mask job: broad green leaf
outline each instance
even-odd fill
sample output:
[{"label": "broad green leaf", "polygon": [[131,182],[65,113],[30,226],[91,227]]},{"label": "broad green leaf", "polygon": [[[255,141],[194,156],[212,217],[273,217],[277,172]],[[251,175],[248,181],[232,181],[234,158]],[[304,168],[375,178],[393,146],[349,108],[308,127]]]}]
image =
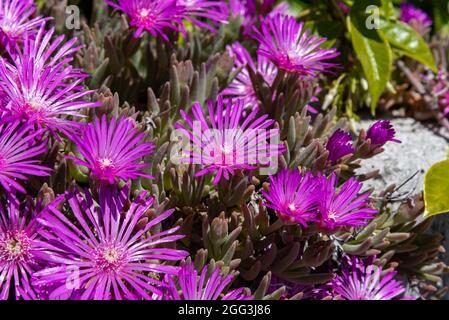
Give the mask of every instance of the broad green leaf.
[{"label": "broad green leaf", "polygon": [[[391,75],[392,65],[392,53],[389,44],[383,36],[382,38],[375,28],[369,29],[366,24],[368,16],[364,9],[362,10],[352,10],[348,18],[348,29],[350,32],[354,49],[361,64],[366,78],[371,96],[371,111],[374,113],[377,103],[389,80]],[[357,8],[362,5],[362,8],[367,8],[357,1]],[[360,3],[366,2],[365,0],[361,0]]]},{"label": "broad green leaf", "polygon": [[395,9],[393,4],[391,0],[382,0],[382,5],[381,10],[384,17],[385,18],[387,19],[394,18],[395,14]]},{"label": "broad green leaf", "polygon": [[400,53],[408,56],[420,62],[428,67],[434,72],[438,72],[431,50],[421,35],[410,26],[401,22],[384,22],[381,29],[391,46]]},{"label": "broad green leaf", "polygon": [[428,217],[439,214],[449,212],[449,160],[444,160],[446,161],[439,162],[433,165],[428,171],[425,176],[424,183],[425,217]]},{"label": "broad green leaf", "polygon": [[310,6],[310,5],[299,0],[288,0],[289,7],[288,12],[288,14],[296,17],[303,11],[309,8]]}]

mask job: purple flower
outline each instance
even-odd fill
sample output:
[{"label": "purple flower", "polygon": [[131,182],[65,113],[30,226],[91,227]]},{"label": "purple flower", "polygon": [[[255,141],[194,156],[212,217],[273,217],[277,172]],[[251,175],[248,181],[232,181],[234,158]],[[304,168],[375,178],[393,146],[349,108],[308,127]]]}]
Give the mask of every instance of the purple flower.
[{"label": "purple flower", "polygon": [[255,170],[257,165],[268,165],[270,161],[266,158],[277,157],[286,149],[282,144],[271,144],[267,140],[279,134],[278,129],[267,130],[275,121],[267,119],[268,115],[258,116],[258,108],[254,108],[243,120],[244,101],[240,99],[233,100],[229,99],[225,111],[223,99],[219,95],[216,110],[212,101],[208,102],[209,124],[200,104],[196,103],[191,107],[195,120],[181,109],[181,115],[190,129],[187,129],[178,122],[175,127],[190,140],[190,147],[179,160],[183,163],[194,164],[202,164],[204,169],[196,173],[196,177],[211,173],[216,173],[213,182],[215,186],[223,176],[228,181],[235,170]]},{"label": "purple flower", "polygon": [[335,64],[324,62],[324,60],[331,59],[339,55],[336,49],[321,49],[319,46],[327,40],[316,36],[309,36],[309,30],[303,31],[303,23],[298,23],[294,17],[277,14],[261,20],[261,31],[254,27],[254,37],[260,44],[258,53],[268,58],[279,68],[287,72],[296,73],[303,76],[315,77],[318,72],[325,72],[330,68],[335,66]]},{"label": "purple flower", "polygon": [[230,15],[234,16],[235,17],[239,16],[243,17],[246,15],[247,9],[247,0],[229,0],[229,7]]},{"label": "purple flower", "polygon": [[184,16],[184,7],[177,4],[177,0],[120,0],[116,3],[112,0],[105,0],[107,4],[125,13],[129,16],[131,26],[136,28],[134,36],[139,38],[143,32],[147,31],[151,36],[155,37],[160,36],[169,42],[169,37],[165,33],[167,29],[171,29],[177,32],[185,32],[182,23]]},{"label": "purple flower", "polygon": [[118,0],[118,2],[111,0],[105,0],[107,4],[125,13],[129,16],[131,26],[136,28],[135,37],[140,37],[143,32],[147,31],[151,36],[155,37],[160,36],[169,42],[166,32],[169,28],[178,32],[186,33],[183,23],[186,19],[201,28],[205,28],[215,32],[215,28],[203,19],[212,21],[214,24],[223,23],[227,23],[228,12],[228,8],[225,2],[221,1],[199,0]]},{"label": "purple flower", "polygon": [[217,24],[220,23],[228,23],[228,7],[227,3],[223,1],[199,0],[178,0],[178,5],[184,8],[186,18],[191,22],[201,28],[205,28],[215,33],[216,29],[206,22],[199,19],[200,18],[206,19],[211,21]]},{"label": "purple flower", "polygon": [[304,174],[300,173],[298,169],[292,171],[284,169],[274,176],[269,176],[270,183],[269,192],[262,190],[263,195],[267,201],[265,206],[275,210],[279,218],[287,222],[296,222],[307,228],[307,223],[317,221],[317,198],[320,189],[319,184],[320,180],[314,176],[311,172]]},{"label": "purple flower", "polygon": [[395,138],[395,131],[390,121],[386,120],[379,120],[369,127],[367,131],[367,139],[370,139],[372,146],[381,146],[390,141],[398,143],[401,143],[401,141]]},{"label": "purple flower", "polygon": [[449,90],[448,90],[440,96],[439,100],[439,104],[442,108],[443,110],[443,114],[445,115],[449,114]]},{"label": "purple flower", "polygon": [[[129,184],[120,190],[104,188],[99,195],[99,204],[97,204],[90,193],[86,191],[84,195],[76,191],[60,197],[50,204],[39,219],[40,223],[45,226],[45,230],[38,232],[45,240],[48,253],[43,257],[56,266],[47,268],[36,273],[33,284],[56,288],[48,294],[51,300],[75,291],[80,300],[139,299],[151,299],[162,294],[163,281],[159,279],[165,274],[176,274],[179,268],[163,263],[181,260],[189,254],[184,251],[165,247],[165,244],[172,243],[184,237],[175,233],[179,227],[161,231],[155,227],[173,214],[174,209],[166,211],[148,221],[147,213],[153,202],[153,198],[147,198],[147,192],[142,192],[132,203],[128,203]],[[73,215],[73,223],[58,208],[66,198]]]},{"label": "purple flower", "polygon": [[280,298],[282,300],[286,300],[290,299],[301,292],[302,294],[301,300],[321,300],[331,294],[326,289],[324,291],[325,287],[316,287],[312,285],[300,284],[289,281],[276,276],[272,276],[270,284],[268,288],[267,293],[271,294],[282,287],[286,288],[284,292]]},{"label": "purple flower", "polygon": [[51,18],[34,17],[36,18],[29,19],[36,10],[36,6],[33,0],[0,0],[0,44],[7,48],[15,48],[15,45],[23,40],[25,35],[31,37],[35,35],[42,23],[50,19]]},{"label": "purple flower", "polygon": [[432,92],[434,96],[438,97],[439,106],[444,115],[449,114],[449,76],[446,71],[440,69],[436,77],[432,77],[428,79],[426,79],[429,83],[432,88]]},{"label": "purple flower", "polygon": [[425,35],[430,29],[433,23],[429,16],[422,10],[413,6],[412,4],[406,3],[401,4],[401,11],[400,20],[410,25],[423,35]]},{"label": "purple flower", "polygon": [[405,290],[400,282],[393,279],[396,274],[394,271],[384,272],[380,266],[376,266],[371,258],[366,264],[363,260],[353,257],[351,259],[347,258],[342,264],[339,272],[336,276],[331,285],[336,295],[340,295],[342,299],[347,300],[409,300],[414,298],[408,297],[398,298],[403,294]]},{"label": "purple flower", "polygon": [[36,219],[40,211],[40,206],[34,206],[29,202],[21,204],[12,192],[5,196],[6,202],[4,207],[0,202],[0,300],[6,300],[11,292],[14,292],[15,299],[37,299],[38,288],[34,288],[30,281],[33,273],[44,266],[45,262],[42,258],[44,251],[44,247],[38,232],[41,228]]},{"label": "purple flower", "polygon": [[222,91],[223,96],[244,99],[245,103],[245,107],[250,108],[250,109],[258,105],[259,101],[253,86],[248,69],[251,68],[254,72],[258,72],[264,79],[268,85],[272,85],[277,74],[277,69],[265,56],[258,55],[257,60],[257,67],[254,63],[252,58],[246,48],[237,42],[232,45],[232,47],[228,47],[231,57],[235,57],[234,71],[239,68],[243,67],[232,82],[228,86],[227,88]]},{"label": "purple flower", "polygon": [[350,133],[348,133],[338,128],[329,138],[326,145],[326,148],[329,152],[329,157],[328,159],[332,162],[336,162],[343,157],[349,154],[354,153],[355,150],[352,144],[353,141]]},{"label": "purple flower", "polygon": [[339,7],[342,11],[345,14],[349,14],[351,10],[351,8],[342,1],[341,0],[337,0],[337,3]]},{"label": "purple flower", "polygon": [[142,172],[143,168],[149,165],[137,162],[138,160],[154,151],[154,145],[150,142],[144,142],[145,137],[145,133],[138,130],[135,126],[134,122],[128,119],[121,118],[117,120],[114,116],[109,122],[104,114],[101,119],[95,119],[94,123],[90,123],[81,128],[81,134],[71,136],[84,160],[69,156],[67,158],[74,160],[75,164],[87,167],[91,170],[91,174],[100,181],[113,184],[120,180],[136,179],[142,177],[152,179],[153,177]]},{"label": "purple flower", "polygon": [[4,59],[0,59],[0,111],[5,112],[4,121],[21,120],[47,128],[53,133],[57,130],[65,133],[70,132],[76,123],[65,118],[69,116],[81,116],[80,109],[96,107],[102,104],[85,101],[82,98],[94,92],[86,90],[80,84],[88,76],[66,64],[73,59],[72,55],[81,47],[74,45],[78,39],[74,38],[63,44],[64,36],[60,36],[51,41],[54,30],[46,31],[43,24],[34,39],[25,37],[23,48],[12,55],[13,63],[9,63]]},{"label": "purple flower", "polygon": [[333,230],[339,227],[348,226],[358,227],[366,225],[368,220],[372,219],[377,212],[375,209],[367,207],[367,203],[370,193],[366,193],[359,196],[358,194],[362,187],[362,183],[359,183],[355,178],[351,178],[347,181],[339,188],[337,188],[337,176],[334,171],[329,178],[321,176],[321,194],[318,198],[318,209],[320,213],[321,221],[320,221],[322,228],[329,230]]},{"label": "purple flower", "polygon": [[25,189],[16,180],[27,180],[27,175],[36,176],[48,176],[51,169],[39,165],[40,161],[33,158],[45,152],[46,141],[39,142],[43,132],[41,131],[33,131],[31,126],[25,125],[20,125],[18,121],[10,124],[0,124],[0,184],[6,191],[11,192],[15,190],[25,193]]},{"label": "purple flower", "polygon": [[259,14],[261,15],[265,15],[269,14],[274,7],[277,0],[258,0],[256,4],[256,0],[230,0],[229,3],[231,13],[233,16],[237,16],[239,14],[243,16],[248,16],[255,17]]},{"label": "purple flower", "polygon": [[209,277],[208,266],[204,267],[199,276],[193,264],[190,260],[182,263],[175,281],[172,276],[168,275],[165,280],[167,284],[167,289],[163,299],[168,300],[251,300],[254,298],[246,294],[245,288],[240,288],[229,291],[225,294],[227,288],[232,282],[235,277],[231,275],[225,276],[220,275],[221,269],[217,267]]},{"label": "purple flower", "polygon": [[240,17],[243,30],[243,34],[247,37],[251,35],[253,26],[258,24],[259,16],[265,17],[268,16],[272,16],[278,14],[285,14],[289,8],[288,3],[282,2],[275,6],[277,0],[266,0],[258,1],[258,3],[254,0],[229,0],[230,13],[232,17]]}]

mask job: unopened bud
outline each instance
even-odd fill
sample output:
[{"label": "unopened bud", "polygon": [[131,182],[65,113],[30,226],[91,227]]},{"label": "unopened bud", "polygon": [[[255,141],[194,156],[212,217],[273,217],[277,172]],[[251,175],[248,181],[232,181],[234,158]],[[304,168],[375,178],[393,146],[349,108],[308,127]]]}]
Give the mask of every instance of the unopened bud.
[{"label": "unopened bud", "polygon": [[101,116],[102,114],[106,114],[111,113],[114,109],[115,105],[118,104],[118,96],[113,95],[111,91],[109,89],[103,90],[102,91],[104,92],[95,93],[95,100],[102,103],[102,106],[95,108],[95,112],[97,116]]},{"label": "unopened bud", "polygon": [[226,239],[228,235],[228,223],[224,213],[222,212],[219,217],[214,218],[211,224],[211,229],[210,234],[212,242],[216,245],[220,245],[223,244]]},{"label": "unopened bud", "polygon": [[42,206],[45,207],[55,199],[55,194],[52,188],[51,188],[46,184],[48,183],[44,183],[38,194],[38,198],[41,202],[42,200]]}]

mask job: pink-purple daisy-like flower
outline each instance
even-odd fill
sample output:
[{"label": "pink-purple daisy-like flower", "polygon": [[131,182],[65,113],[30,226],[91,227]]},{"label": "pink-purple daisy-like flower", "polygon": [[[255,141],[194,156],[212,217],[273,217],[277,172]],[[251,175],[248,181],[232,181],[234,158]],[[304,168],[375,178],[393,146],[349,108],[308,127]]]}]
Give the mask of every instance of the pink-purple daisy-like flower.
[{"label": "pink-purple daisy-like flower", "polygon": [[257,66],[254,62],[247,49],[238,42],[227,48],[230,54],[235,59],[234,70],[243,67],[232,82],[228,86],[227,88],[222,91],[223,96],[228,97],[244,99],[246,108],[252,108],[258,105],[258,100],[249,72],[248,68],[251,68],[254,72],[258,72],[264,79],[268,85],[272,85],[277,74],[277,67],[269,61],[265,56],[258,55],[257,60]]},{"label": "pink-purple daisy-like flower", "polygon": [[4,112],[3,121],[18,120],[46,128],[52,132],[61,131],[65,133],[72,131],[76,123],[66,118],[72,116],[82,116],[79,111],[85,108],[98,107],[100,103],[89,102],[82,99],[94,92],[86,90],[80,85],[87,75],[67,65],[73,58],[72,54],[81,48],[75,45],[76,37],[63,44],[64,36],[60,36],[51,41],[54,29],[46,31],[43,24],[33,40],[25,36],[23,48],[12,54],[12,64],[0,58],[0,89],[1,93],[0,110]]},{"label": "pink-purple daisy-like flower", "polygon": [[[218,96],[216,111],[213,101],[209,101],[208,105],[209,123],[200,104],[196,103],[191,107],[195,120],[181,109],[181,115],[190,129],[186,128],[178,122],[175,127],[185,136],[189,138],[190,144],[179,159],[180,163],[201,164],[205,168],[196,173],[196,177],[211,173],[216,173],[213,183],[215,186],[223,176],[228,181],[235,170],[254,170],[259,166],[269,165],[271,158],[279,156],[286,148],[278,142],[279,129],[267,130],[275,122],[268,119],[268,115],[258,116],[258,108],[254,108],[243,120],[244,101],[240,99],[232,100],[228,98],[226,110],[222,96]],[[271,138],[275,138],[276,142],[270,143]]]},{"label": "pink-purple daisy-like flower", "polygon": [[343,2],[344,1],[338,0],[337,0],[337,4],[344,14],[349,14],[351,10],[351,7],[350,7]]},{"label": "pink-purple daisy-like flower", "polygon": [[0,44],[7,48],[15,48],[16,44],[24,39],[24,34],[31,38],[35,34],[43,22],[49,20],[49,18],[36,17],[30,19],[36,9],[36,5],[33,0],[0,0]]},{"label": "pink-purple daisy-like flower", "polygon": [[229,0],[230,15],[233,17],[240,17],[244,36],[251,36],[253,26],[258,24],[258,20],[260,16],[262,17],[273,16],[277,14],[285,14],[289,8],[288,3],[282,2],[276,5],[276,0],[264,0],[256,2],[256,0]]},{"label": "pink-purple daisy-like flower", "polygon": [[390,141],[398,143],[401,143],[401,141],[395,138],[395,130],[392,125],[390,121],[386,120],[379,120],[372,125],[368,128],[366,138],[371,140],[371,145],[375,147],[381,146]]},{"label": "pink-purple daisy-like flower", "polygon": [[279,299],[283,300],[287,300],[301,293],[301,300],[321,300],[331,295],[330,291],[328,286],[317,286],[305,284],[300,284],[289,281],[273,275],[271,279],[269,288],[266,292],[271,294],[282,287],[286,288],[284,292]]},{"label": "pink-purple daisy-like flower", "polygon": [[350,258],[346,258],[344,262],[340,265],[340,270],[333,281],[331,282],[331,286],[335,294],[340,296],[343,300],[409,300],[414,298],[408,297],[401,297],[405,291],[405,289],[400,282],[394,279],[396,272],[393,271],[383,272],[382,267],[373,264],[373,259],[370,259],[366,262],[355,257]]},{"label": "pink-purple daisy-like flower", "polygon": [[178,32],[185,32],[182,22],[184,17],[185,9],[183,6],[178,5],[177,0],[118,0],[117,2],[112,0],[105,0],[108,5],[125,13],[129,16],[130,21],[130,25],[136,29],[134,36],[137,38],[145,31],[154,37],[160,36],[169,42],[166,32],[169,28]]},{"label": "pink-purple daisy-like flower", "polygon": [[[165,244],[173,243],[184,236],[175,234],[179,227],[157,232],[153,228],[173,214],[173,209],[162,213],[148,221],[147,213],[153,202],[153,198],[148,198],[145,191],[128,205],[129,184],[119,191],[115,189],[103,189],[99,196],[99,204],[97,204],[90,193],[86,191],[84,195],[77,191],[57,198],[39,217],[39,222],[46,227],[40,234],[47,244],[47,255],[43,257],[55,265],[35,273],[34,285],[55,288],[47,295],[52,300],[72,292],[82,300],[94,300],[151,299],[155,296],[161,296],[163,283],[160,279],[166,274],[177,274],[178,268],[165,263],[184,259],[189,254],[184,251],[166,247]],[[57,207],[66,199],[73,215],[75,223],[68,219]],[[78,278],[72,279],[75,271]]]},{"label": "pink-purple daisy-like flower", "polygon": [[137,162],[141,158],[152,153],[155,147],[152,142],[144,142],[145,134],[136,128],[134,122],[128,119],[124,118],[117,119],[113,116],[109,122],[105,114],[99,119],[95,119],[95,121],[82,127],[79,135],[73,135],[72,139],[75,143],[83,159],[68,156],[75,164],[87,167],[91,170],[91,174],[97,179],[102,182],[106,182],[113,184],[120,180],[126,181],[143,177],[151,179],[154,178],[141,170],[149,165]]},{"label": "pink-purple daisy-like flower", "polygon": [[326,72],[336,65],[323,61],[337,57],[339,54],[334,48],[330,49],[323,49],[319,46],[327,40],[316,36],[310,36],[308,30],[304,30],[304,24],[296,21],[294,17],[277,14],[262,20],[260,30],[254,27],[254,37],[260,44],[258,53],[266,57],[270,60],[279,68],[287,72],[296,73],[303,76],[314,77],[321,72]]},{"label": "pink-purple daisy-like flower", "polygon": [[326,145],[326,149],[329,151],[329,155],[328,159],[332,162],[336,162],[345,156],[354,152],[355,150],[353,146],[353,141],[350,133],[344,131],[338,128],[329,138]]},{"label": "pink-purple daisy-like flower", "polygon": [[246,7],[247,0],[229,0],[229,6],[230,14],[235,17],[239,16],[244,17],[246,13],[247,10]]},{"label": "pink-purple daisy-like flower", "polygon": [[321,175],[321,193],[318,198],[318,208],[320,215],[320,223],[322,227],[327,230],[333,230],[339,227],[349,226],[356,227],[366,225],[369,220],[372,219],[378,210],[366,206],[370,193],[365,193],[359,196],[359,192],[363,185],[354,178],[351,178],[341,186],[337,187],[338,180],[335,171],[327,178]]},{"label": "pink-purple daisy-like flower", "polygon": [[298,169],[291,171],[288,169],[284,169],[275,175],[269,178],[270,184],[269,191],[261,190],[267,202],[265,206],[275,210],[280,219],[287,222],[293,222],[298,223],[307,228],[308,223],[317,221],[317,198],[320,194],[319,192],[320,188],[319,184],[320,180],[314,176],[311,172],[304,174],[300,173]]},{"label": "pink-purple daisy-like flower", "polygon": [[1,203],[3,199],[0,197],[0,300],[7,300],[11,292],[15,295],[15,299],[38,299],[38,290],[32,285],[31,278],[34,272],[45,266],[45,261],[41,258],[45,251],[38,233],[41,227],[36,219],[40,211],[39,206],[32,205],[31,201],[21,204],[12,192],[5,196],[6,204]]},{"label": "pink-purple daisy-like flower", "polygon": [[255,17],[259,14],[262,15],[266,15],[270,13],[274,8],[277,0],[261,0],[256,3],[256,0],[230,0],[229,3],[230,10],[232,15],[236,16],[238,15],[251,17]]},{"label": "pink-purple daisy-like flower", "polygon": [[433,23],[429,16],[422,10],[408,3],[403,3],[401,6],[401,11],[400,20],[410,25],[423,35],[429,32],[430,28]]},{"label": "pink-purple daisy-like flower", "polygon": [[449,114],[449,90],[448,90],[439,97],[439,104],[440,106],[443,110],[443,114],[445,115]]},{"label": "pink-purple daisy-like flower", "polygon": [[189,260],[182,263],[180,268],[176,277],[167,276],[165,280],[167,284],[167,288],[164,297],[165,300],[252,300],[253,297],[249,295],[245,292],[245,288],[234,289],[224,293],[235,277],[231,275],[225,276],[220,275],[221,269],[217,268],[210,274],[206,265],[203,269],[200,274],[196,271],[192,262]]},{"label": "pink-purple daisy-like flower", "polygon": [[22,125],[18,122],[14,122],[10,124],[0,124],[0,185],[8,192],[15,190],[25,193],[25,189],[16,180],[27,180],[27,176],[47,176],[52,169],[39,165],[40,161],[34,158],[45,152],[45,141],[40,141],[43,131],[33,131],[33,128],[27,125]]},{"label": "pink-purple daisy-like flower", "polygon": [[439,70],[437,77],[433,78],[432,84],[432,92],[437,98],[438,96],[438,101],[440,108],[444,115],[449,114],[449,77],[446,71],[442,70]]},{"label": "pink-purple daisy-like flower", "polygon": [[[216,31],[214,27],[210,25],[207,21],[213,22],[217,24],[222,23],[228,23],[228,6],[226,2],[217,0],[212,1],[210,0],[178,0],[177,4],[184,9],[184,13],[187,19],[194,24],[201,28],[205,28],[213,32]],[[201,18],[206,20],[207,22],[200,20]]]},{"label": "pink-purple daisy-like flower", "polygon": [[199,0],[118,0],[117,2],[113,0],[106,0],[107,4],[125,13],[129,16],[131,26],[136,28],[135,37],[140,37],[144,30],[154,37],[161,36],[164,40],[169,41],[166,31],[170,29],[185,34],[184,21],[187,20],[201,28],[206,28],[215,33],[216,28],[208,22],[216,24],[223,23],[227,23],[228,12],[228,8],[225,2],[221,1]]}]

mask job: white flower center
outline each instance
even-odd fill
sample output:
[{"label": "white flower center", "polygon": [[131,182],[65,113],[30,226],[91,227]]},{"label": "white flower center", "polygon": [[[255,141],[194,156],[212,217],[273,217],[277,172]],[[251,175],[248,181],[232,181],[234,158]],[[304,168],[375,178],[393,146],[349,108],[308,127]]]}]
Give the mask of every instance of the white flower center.
[{"label": "white flower center", "polygon": [[109,158],[105,158],[100,160],[99,161],[100,165],[102,169],[112,167],[113,165],[112,160],[108,159]]},{"label": "white flower center", "polygon": [[36,111],[41,110],[45,108],[45,105],[37,99],[33,97],[34,98],[30,98],[26,104],[28,107]]},{"label": "white flower center", "polygon": [[119,259],[120,255],[118,251],[114,248],[113,248],[106,250],[103,254],[103,258],[110,263],[114,263],[115,262]]},{"label": "white flower center", "polygon": [[8,34],[11,30],[12,29],[8,26],[5,25],[1,27],[1,28],[3,32]]},{"label": "white flower center", "polygon": [[233,153],[233,145],[231,144],[225,143],[222,148],[222,152],[226,155],[229,155]]},{"label": "white flower center", "polygon": [[149,17],[147,16],[150,14],[150,10],[149,10],[145,8],[141,9],[139,12],[139,16],[143,18]]},{"label": "white flower center", "polygon": [[29,255],[30,241],[28,237],[24,232],[18,231],[8,232],[0,236],[0,263],[7,261],[21,261],[27,259]]},{"label": "white flower center", "polygon": [[95,264],[96,269],[101,272],[112,273],[119,273],[126,264],[127,260],[126,252],[122,248],[117,246],[113,244],[104,244],[96,248],[94,252],[94,256]]}]

